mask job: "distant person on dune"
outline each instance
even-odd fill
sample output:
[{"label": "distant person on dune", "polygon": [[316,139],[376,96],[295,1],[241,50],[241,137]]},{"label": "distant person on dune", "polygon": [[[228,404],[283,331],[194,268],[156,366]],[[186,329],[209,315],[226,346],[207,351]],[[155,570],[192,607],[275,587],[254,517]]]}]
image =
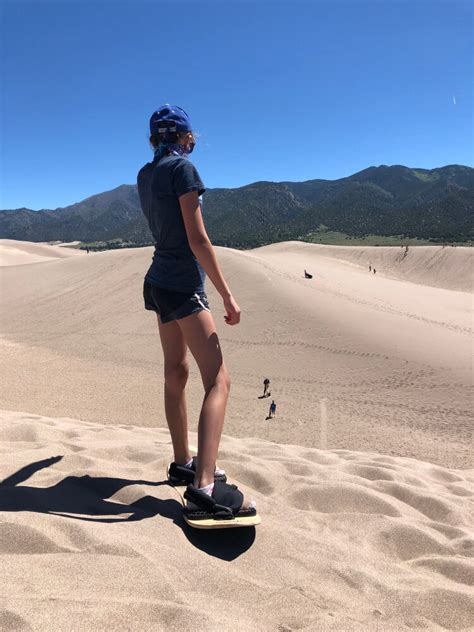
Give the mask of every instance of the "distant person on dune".
[{"label": "distant person on dune", "polygon": [[263,382],[264,386],[263,397],[268,397],[271,395],[270,388],[270,380],[267,378],[265,378]]},{"label": "distant person on dune", "polygon": [[268,418],[270,419],[274,417],[275,417],[276,411],[276,404],[274,400],[273,399],[269,409],[269,413]]},{"label": "distant person on dune", "polygon": [[373,272],[374,276],[376,274],[376,270],[374,267]]},{"label": "distant person on dune", "polygon": [[305,269],[304,272],[305,279],[306,278],[310,279],[313,278],[313,275],[308,273]]},{"label": "distant person on dune", "polygon": [[370,264],[369,267],[369,272],[371,272],[372,268]]},{"label": "distant person on dune", "polygon": [[[196,142],[188,115],[181,107],[166,104],[153,113],[150,120],[150,144],[155,157],[138,172],[137,184],[141,206],[155,241],[153,259],[144,279],[143,293],[145,309],[155,311],[164,359],[164,392],[166,417],[174,449],[174,462],[169,465],[168,477],[175,484],[188,484],[185,495],[189,502],[183,512],[191,520],[195,514],[208,514],[211,521],[217,511],[216,507],[226,507],[234,517],[256,515],[255,505],[244,500],[243,494],[236,486],[227,485],[225,471],[216,469],[216,461],[230,387],[230,381],[204,285],[207,273],[223,301],[225,324],[232,326],[240,323],[240,309],[225,280],[203,222],[201,200],[205,188],[197,170],[189,158]],[[185,387],[189,372],[187,353],[189,348],[199,368],[205,393],[200,414],[198,429],[198,456],[193,458],[189,447]]]}]

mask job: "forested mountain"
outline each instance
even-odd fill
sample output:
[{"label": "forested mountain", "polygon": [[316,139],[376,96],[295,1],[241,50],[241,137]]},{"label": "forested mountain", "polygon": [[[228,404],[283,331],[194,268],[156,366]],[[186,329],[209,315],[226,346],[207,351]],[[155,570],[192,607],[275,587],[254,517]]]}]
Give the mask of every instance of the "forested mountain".
[{"label": "forested mountain", "polygon": [[[258,182],[235,189],[208,189],[204,197],[204,213],[207,230],[214,244],[236,247],[251,247],[282,240],[303,238],[321,225],[352,236],[373,235],[401,235],[417,238],[456,241],[466,241],[473,238],[474,184],[474,168],[452,165],[431,170],[395,166],[371,167],[348,177],[333,181],[317,179],[304,182]],[[32,211],[28,209],[0,211],[0,238],[35,241],[78,240],[85,242],[118,239],[135,244],[152,243],[152,238],[140,209],[136,186],[122,185],[116,189],[90,197],[76,204],[54,210]]]}]

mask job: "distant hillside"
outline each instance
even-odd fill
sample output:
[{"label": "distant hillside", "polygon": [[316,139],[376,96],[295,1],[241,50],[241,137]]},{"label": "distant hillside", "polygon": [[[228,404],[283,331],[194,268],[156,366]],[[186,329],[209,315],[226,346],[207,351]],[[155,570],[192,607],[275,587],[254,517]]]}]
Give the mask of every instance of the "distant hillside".
[{"label": "distant hillside", "polygon": [[[474,211],[474,168],[452,165],[431,170],[409,168],[397,165],[371,167],[348,177],[332,181],[319,179],[302,182],[258,182],[235,189],[209,189],[204,197],[204,212],[207,230],[214,244],[235,247],[252,247],[284,240],[302,239],[322,225],[328,229],[356,237],[371,234],[386,236],[395,235],[441,241],[467,241],[473,239],[472,215]],[[33,211],[28,209],[0,211],[0,238],[35,241],[74,240],[88,242],[120,239],[135,244],[149,244],[153,241],[140,209],[136,186],[123,185],[113,190],[92,196],[74,205],[54,210]]]},{"label": "distant hillside", "polygon": [[124,229],[130,222],[139,217],[140,209],[136,186],[123,185],[113,190],[95,195],[71,206],[49,210],[34,211],[24,208],[17,210],[6,210],[0,212],[0,238],[5,238],[38,242],[43,241],[71,241],[75,240],[86,241],[97,239],[110,239],[116,231]]}]

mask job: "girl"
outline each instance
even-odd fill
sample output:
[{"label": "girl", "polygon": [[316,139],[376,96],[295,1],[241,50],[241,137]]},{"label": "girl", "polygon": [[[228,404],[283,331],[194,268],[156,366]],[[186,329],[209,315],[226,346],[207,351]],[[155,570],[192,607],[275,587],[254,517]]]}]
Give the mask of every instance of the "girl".
[{"label": "girl", "polygon": [[[230,379],[224,363],[215,325],[204,288],[206,272],[223,300],[226,325],[237,325],[240,320],[240,310],[223,276],[204,226],[201,209],[201,197],[205,189],[197,170],[187,157],[193,151],[195,140],[189,118],[184,109],[166,104],[152,114],[150,121],[150,142],[155,154],[152,162],[145,165],[138,174],[138,190],[142,209],[155,240],[155,249],[152,262],[144,281],[145,308],[156,312],[164,358],[165,410],[174,450],[174,460],[169,469],[169,480],[175,483],[189,483],[185,495],[188,501],[184,518],[194,519],[225,518],[232,520],[256,516],[255,504],[244,501],[242,493],[233,485],[227,485],[224,470],[216,470],[216,461],[230,386]],[[188,443],[185,387],[189,371],[186,355],[188,346],[197,363],[201,374],[205,393],[198,425],[198,457],[191,457]]]}]

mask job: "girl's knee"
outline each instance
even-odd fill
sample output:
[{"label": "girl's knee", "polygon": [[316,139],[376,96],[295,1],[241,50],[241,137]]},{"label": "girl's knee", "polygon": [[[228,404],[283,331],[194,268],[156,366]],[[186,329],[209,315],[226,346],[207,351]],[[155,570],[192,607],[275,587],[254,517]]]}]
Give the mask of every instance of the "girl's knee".
[{"label": "girl's knee", "polygon": [[222,377],[222,381],[223,385],[227,391],[228,392],[230,391],[231,383],[230,375],[229,374],[227,370],[227,369],[224,368]]},{"label": "girl's knee", "polygon": [[164,370],[166,387],[170,390],[181,390],[185,387],[189,374],[189,366],[186,360],[179,363],[171,365],[165,363],[165,367]]},{"label": "girl's knee", "polygon": [[212,378],[208,379],[206,383],[204,384],[206,393],[208,392],[213,388],[217,387],[227,393],[229,393],[231,384],[230,376],[227,369],[222,365],[217,374]]},{"label": "girl's knee", "polygon": [[227,393],[229,393],[230,389],[231,383],[230,375],[225,367],[222,367],[217,377],[216,382],[218,386]]}]

